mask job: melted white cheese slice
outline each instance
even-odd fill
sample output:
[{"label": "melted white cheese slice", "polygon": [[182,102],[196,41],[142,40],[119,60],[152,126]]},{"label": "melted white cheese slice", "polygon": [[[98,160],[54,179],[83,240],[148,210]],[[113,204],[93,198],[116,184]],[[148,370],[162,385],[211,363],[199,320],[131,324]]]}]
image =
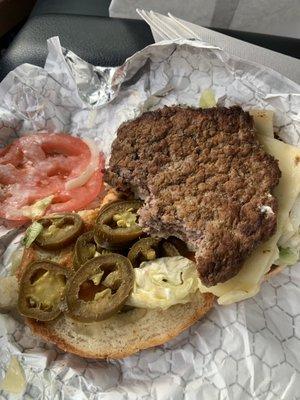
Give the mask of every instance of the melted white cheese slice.
[{"label": "melted white cheese slice", "polygon": [[249,114],[253,117],[254,125],[256,129],[259,134],[274,138],[273,119],[274,114],[273,111],[269,110],[259,109],[251,109],[250,111],[249,109]]},{"label": "melted white cheese slice", "polygon": [[270,154],[279,161],[279,166],[282,175],[278,185],[273,192],[278,201],[277,229],[275,234],[267,241],[261,244],[251,255],[246,261],[238,274],[229,280],[211,287],[206,287],[200,283],[200,292],[210,292],[218,296],[218,304],[229,304],[254,296],[259,290],[264,274],[268,272],[272,264],[278,257],[278,251],[277,244],[280,237],[289,218],[289,213],[300,191],[300,149],[264,135],[260,135],[259,140],[266,152]]}]

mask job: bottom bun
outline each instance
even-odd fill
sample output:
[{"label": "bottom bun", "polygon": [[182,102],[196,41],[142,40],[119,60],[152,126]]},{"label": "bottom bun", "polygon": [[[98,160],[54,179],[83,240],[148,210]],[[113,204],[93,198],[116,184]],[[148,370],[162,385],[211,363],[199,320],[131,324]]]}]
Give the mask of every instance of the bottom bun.
[{"label": "bottom bun", "polygon": [[166,310],[154,309],[133,309],[129,311],[117,314],[106,320],[89,324],[77,322],[68,317],[63,315],[53,321],[47,322],[39,322],[31,319],[27,319],[27,323],[33,332],[46,340],[54,343],[62,350],[84,357],[102,359],[114,359],[123,358],[133,354],[141,350],[162,344],[175,337],[192,325],[212,308],[214,300],[214,296],[210,294],[203,294],[197,292],[190,303],[175,305]]}]

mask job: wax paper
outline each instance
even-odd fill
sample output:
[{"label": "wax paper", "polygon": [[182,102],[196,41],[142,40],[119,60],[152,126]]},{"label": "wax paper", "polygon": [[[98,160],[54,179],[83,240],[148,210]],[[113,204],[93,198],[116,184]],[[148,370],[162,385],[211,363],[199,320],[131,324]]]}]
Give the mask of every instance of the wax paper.
[{"label": "wax paper", "polygon": [[[9,360],[14,354],[24,368],[27,384],[23,399],[102,399],[109,400],[158,399],[217,400],[278,399],[300,399],[300,265],[295,265],[262,285],[261,292],[253,298],[230,306],[217,306],[195,325],[175,339],[162,346],[144,351],[120,361],[104,361],[86,360],[64,352],[34,336],[16,313],[0,314],[0,378],[4,376]],[[285,141],[295,145],[300,145],[300,105],[299,86],[270,69],[229,56],[220,49],[198,41],[181,39],[174,42],[161,42],[150,46],[132,56],[121,67],[105,68],[89,65],[73,53],[61,47],[58,38],[50,38],[48,42],[49,54],[44,68],[26,64],[19,66],[0,83],[0,145],[5,145],[20,135],[33,131],[62,131],[93,139],[109,160],[111,145],[119,125],[147,110],[174,104],[198,106],[201,90],[212,87],[220,104],[239,104],[246,109],[257,106],[275,111],[275,128],[278,135]],[[11,251],[18,246],[21,234],[1,227],[2,265],[0,271],[1,275],[9,274]],[[0,400],[16,397],[0,391]]]}]

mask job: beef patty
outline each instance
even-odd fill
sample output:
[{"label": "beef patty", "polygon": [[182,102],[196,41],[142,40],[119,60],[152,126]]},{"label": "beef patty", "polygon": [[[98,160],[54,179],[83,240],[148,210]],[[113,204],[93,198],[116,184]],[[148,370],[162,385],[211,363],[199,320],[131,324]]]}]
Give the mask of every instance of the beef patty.
[{"label": "beef patty", "polygon": [[259,243],[269,238],[276,230],[277,201],[270,193],[278,183],[281,174],[276,160],[266,153],[256,138],[252,117],[237,106],[229,108],[196,109],[173,106],[142,114],[139,118],[124,124],[118,129],[117,137],[113,143],[109,168],[106,174],[106,181],[114,187],[123,192],[132,192],[146,202],[140,211],[139,223],[151,234],[167,237],[171,235],[181,238],[194,250],[200,278],[205,285],[210,286],[227,280],[235,275],[240,269],[244,260]]}]

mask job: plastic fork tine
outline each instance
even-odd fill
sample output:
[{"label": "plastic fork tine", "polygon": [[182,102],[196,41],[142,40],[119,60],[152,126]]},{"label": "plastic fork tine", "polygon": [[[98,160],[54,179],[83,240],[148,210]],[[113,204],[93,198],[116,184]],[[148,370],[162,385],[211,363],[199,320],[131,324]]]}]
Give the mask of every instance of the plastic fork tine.
[{"label": "plastic fork tine", "polygon": [[182,24],[179,24],[176,19],[173,19],[169,16],[165,16],[157,13],[151,12],[154,16],[155,14],[156,21],[160,21],[160,22],[164,27],[165,30],[168,29],[168,32],[171,32],[174,39],[177,38],[196,38],[196,34],[192,31],[187,28]]},{"label": "plastic fork tine", "polygon": [[[163,39],[167,39],[172,40],[181,37],[173,28],[170,28],[168,24],[163,21],[162,20],[158,15],[152,11],[148,12],[149,11],[141,10],[137,9],[138,14],[142,17],[155,32]],[[164,17],[167,19],[168,21],[168,17]]]},{"label": "plastic fork tine", "polygon": [[137,9],[136,11],[138,12],[138,13],[153,30],[154,31],[160,36],[163,40],[170,39],[170,38],[160,27],[151,17],[149,12],[142,10]]},{"label": "plastic fork tine", "polygon": [[170,18],[172,22],[178,26],[178,29],[180,29],[186,33],[188,35],[185,37],[190,38],[199,38],[199,37],[193,30],[189,28],[181,22],[174,16],[170,13],[168,13],[168,17]]},{"label": "plastic fork tine", "polygon": [[172,40],[180,38],[191,39],[195,39],[199,40],[206,46],[218,48],[217,46],[213,46],[203,40],[199,34],[195,31],[187,26],[178,19],[171,14],[170,13],[166,16],[160,14],[152,11],[149,12],[144,10],[137,10],[141,16],[149,25],[153,30],[156,33],[163,39],[167,39]]},{"label": "plastic fork tine", "polygon": [[171,24],[170,21],[169,17],[158,14],[152,11],[150,11],[150,16],[152,17],[152,21],[153,21],[168,35],[170,39],[176,39],[182,37],[180,33],[175,29],[174,28],[171,20]]},{"label": "plastic fork tine", "polygon": [[176,18],[170,14],[166,16],[159,14],[153,11],[138,10],[137,11],[142,18],[148,23],[150,27],[164,39],[190,38],[197,38],[197,35],[192,30],[188,28],[183,24],[179,22]]}]

